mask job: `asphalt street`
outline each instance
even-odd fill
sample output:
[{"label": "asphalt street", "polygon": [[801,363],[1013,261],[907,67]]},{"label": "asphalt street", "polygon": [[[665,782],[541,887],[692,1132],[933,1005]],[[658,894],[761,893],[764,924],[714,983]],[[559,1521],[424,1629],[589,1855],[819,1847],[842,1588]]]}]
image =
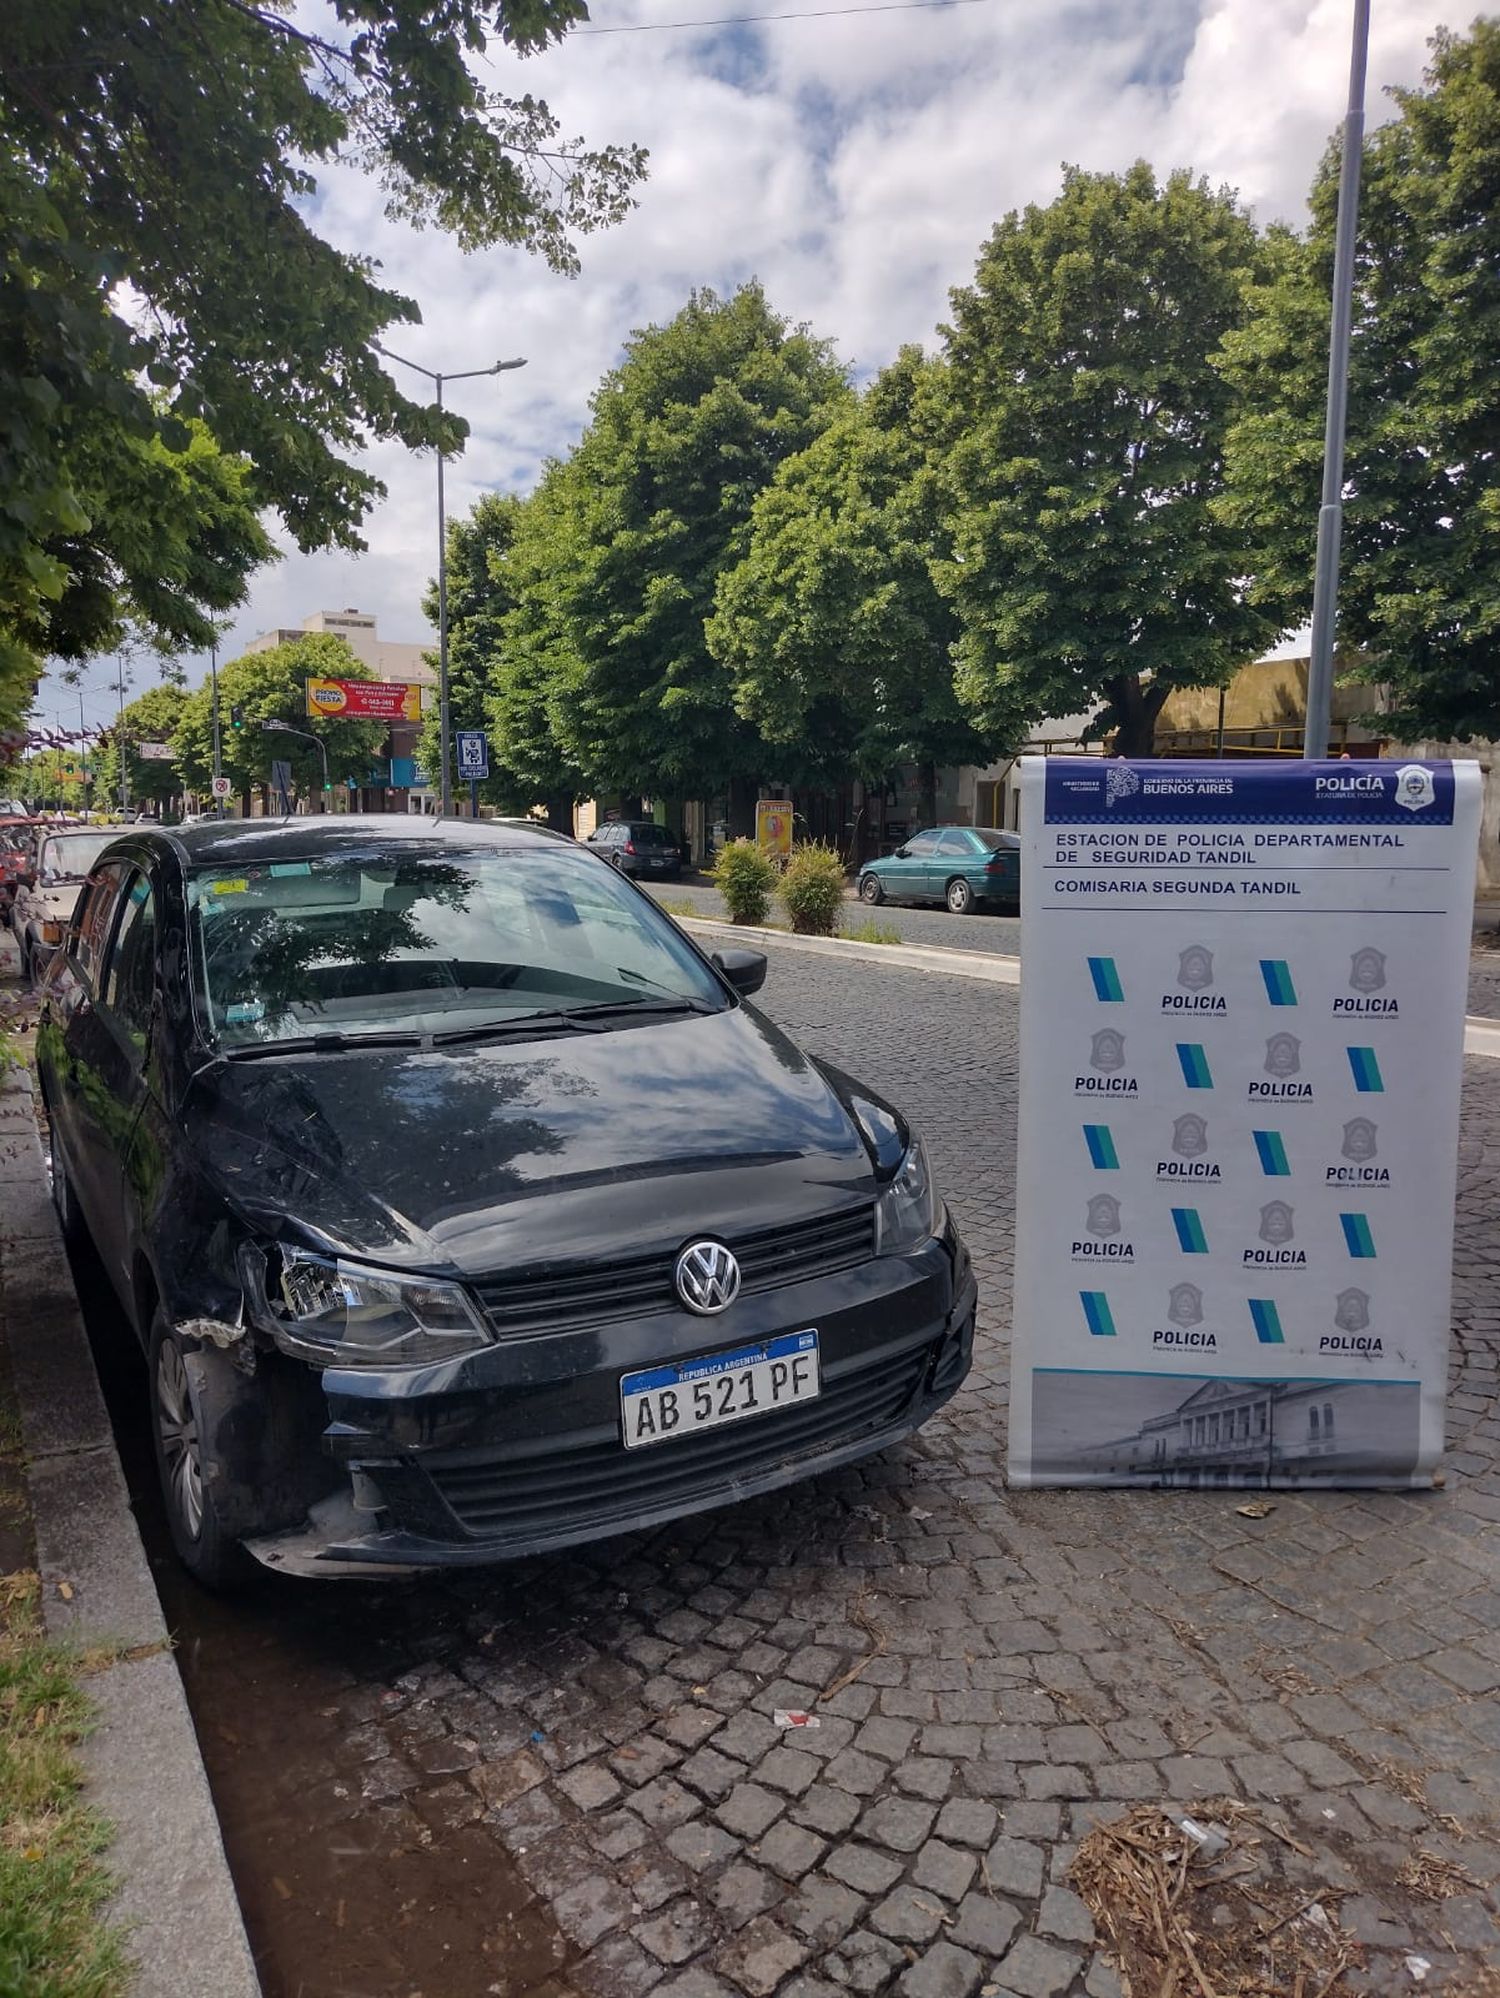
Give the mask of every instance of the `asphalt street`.
[{"label": "asphalt street", "polygon": [[[1067,1875],[1081,1835],[1142,1800],[1192,1808],[1233,1797],[1283,1829],[1265,1840],[1364,1950],[1356,1989],[1410,1993],[1416,1953],[1428,1988],[1500,1956],[1500,1539],[1500,1068],[1467,1064],[1447,1489],[1435,1494],[1281,1493],[1263,1517],[1241,1515],[1242,1492],[1007,1491],[1004,1474],[1018,1012],[1013,989],[773,948],[763,1008],[809,1048],[884,1090],[922,1127],[981,1274],[981,1338],[970,1382],[919,1438],[853,1470],[651,1534],[485,1574],[398,1587],[276,1587],[227,1610],[177,1596],[185,1665],[268,1992],[327,1998],[349,1990],[337,1924],[372,1925],[386,1951],[360,1992],[554,1998],[818,1998],[897,1991],[904,1998],[1106,1998],[1118,1988]],[[400,1887],[402,1862],[467,1882],[465,1912]],[[1441,1903],[1402,1883],[1422,1852],[1454,1869]],[[231,1665],[195,1691],[191,1658],[218,1631]],[[280,1749],[255,1730],[256,1706],[300,1717]],[[358,1887],[376,1857],[391,1880],[389,1908],[370,1910]],[[775,1714],[812,1711],[821,1725],[789,1733]]]}]

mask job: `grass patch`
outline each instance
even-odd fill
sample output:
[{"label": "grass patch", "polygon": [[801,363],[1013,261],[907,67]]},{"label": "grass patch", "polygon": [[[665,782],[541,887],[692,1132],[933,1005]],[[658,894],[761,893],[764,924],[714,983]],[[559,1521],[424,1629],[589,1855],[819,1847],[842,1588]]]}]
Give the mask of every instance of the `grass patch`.
[{"label": "grass patch", "polygon": [[900,933],[888,924],[883,924],[873,919],[868,919],[855,928],[841,932],[849,940],[870,944],[895,945],[903,941]]},{"label": "grass patch", "polygon": [[0,1998],[123,1998],[132,1980],[122,1937],[104,1923],[103,1908],[113,1885],[103,1862],[109,1839],[108,1827],[82,1800],[76,1747],[89,1725],[89,1705],[78,1683],[83,1662],[45,1637],[40,1610],[40,1582],[30,1562],[29,1535],[12,1522],[25,1518],[23,1469],[19,1433],[8,1377],[0,1372],[0,1497],[4,1527],[0,1576]]},{"label": "grass patch", "polygon": [[653,898],[663,911],[675,917],[698,917],[701,913],[699,906],[694,902],[684,897],[670,897],[658,895]]}]

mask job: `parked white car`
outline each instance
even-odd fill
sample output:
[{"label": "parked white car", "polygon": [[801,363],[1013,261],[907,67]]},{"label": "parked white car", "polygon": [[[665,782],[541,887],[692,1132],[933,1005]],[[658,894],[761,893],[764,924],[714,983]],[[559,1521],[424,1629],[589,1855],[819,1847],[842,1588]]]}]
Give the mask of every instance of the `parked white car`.
[{"label": "parked white car", "polygon": [[38,979],[62,938],[82,886],[103,852],[121,834],[121,827],[66,828],[49,831],[39,837],[35,869],[21,877],[17,888],[11,922],[19,943],[23,977],[31,983]]}]

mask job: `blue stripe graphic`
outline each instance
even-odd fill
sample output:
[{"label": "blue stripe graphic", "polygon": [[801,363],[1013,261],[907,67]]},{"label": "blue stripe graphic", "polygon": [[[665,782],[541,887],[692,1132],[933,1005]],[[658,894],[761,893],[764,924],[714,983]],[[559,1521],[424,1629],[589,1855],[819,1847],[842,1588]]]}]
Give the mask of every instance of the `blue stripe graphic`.
[{"label": "blue stripe graphic", "polygon": [[1079,1293],[1088,1329],[1093,1337],[1116,1337],[1116,1330],[1106,1293],[1084,1291]]},{"label": "blue stripe graphic", "polygon": [[1342,1213],[1340,1219],[1350,1257],[1362,1259],[1375,1259],[1376,1251],[1367,1217],[1361,1213]]},{"label": "blue stripe graphic", "polygon": [[1192,1254],[1207,1254],[1207,1242],[1198,1211],[1188,1208],[1172,1208],[1171,1213],[1179,1244],[1183,1251]]},{"label": "blue stripe graphic", "polygon": [[1212,1089],[1213,1085],[1206,1053],[1201,1044],[1177,1044],[1176,1050],[1186,1086],[1193,1089]]},{"label": "blue stripe graphic", "polygon": [[1111,1131],[1107,1125],[1084,1125],[1083,1130],[1091,1162],[1096,1169],[1115,1170],[1119,1168],[1119,1160]]},{"label": "blue stripe graphic", "polygon": [[1259,1299],[1249,1299],[1248,1303],[1258,1342],[1266,1344],[1276,1344],[1285,1343],[1277,1306],[1273,1300]]},{"label": "blue stripe graphic", "polygon": [[1260,969],[1270,1003],[1274,1006],[1296,1006],[1298,1001],[1287,961],[1278,960],[1260,960]]},{"label": "blue stripe graphic", "polygon": [[1108,957],[1089,957],[1088,966],[1093,983],[1096,997],[1104,1002],[1123,1002],[1123,991],[1114,959]]},{"label": "blue stripe graphic", "polygon": [[1262,1172],[1266,1176],[1290,1176],[1290,1168],[1281,1134],[1274,1131],[1254,1131],[1253,1135]]},{"label": "blue stripe graphic", "polygon": [[1356,1089],[1360,1093],[1383,1093],[1384,1085],[1375,1050],[1368,1047],[1348,1047],[1347,1053]]}]

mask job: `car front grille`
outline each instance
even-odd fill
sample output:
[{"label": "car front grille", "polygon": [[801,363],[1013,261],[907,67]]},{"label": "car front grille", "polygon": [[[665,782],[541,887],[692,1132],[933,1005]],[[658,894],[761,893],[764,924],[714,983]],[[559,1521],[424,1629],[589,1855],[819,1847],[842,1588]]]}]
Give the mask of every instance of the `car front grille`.
[{"label": "car front grille", "polygon": [[616,1519],[627,1525],[633,1516],[735,1496],[735,1486],[771,1470],[794,1470],[798,1462],[858,1441],[899,1422],[926,1387],[934,1341],[883,1354],[826,1382],[820,1396],[811,1402],[644,1449],[627,1451],[618,1437],[584,1443],[566,1439],[516,1446],[502,1457],[479,1460],[420,1460],[438,1495],[467,1532],[480,1537],[521,1540]]},{"label": "car front grille", "polygon": [[[535,1336],[674,1307],[673,1256],[657,1254],[613,1263],[555,1267],[480,1278],[473,1284],[498,1338]],[[875,1254],[875,1212],[872,1204],[828,1216],[741,1236],[724,1234],[741,1267],[742,1292],[751,1294],[857,1267]]]}]

